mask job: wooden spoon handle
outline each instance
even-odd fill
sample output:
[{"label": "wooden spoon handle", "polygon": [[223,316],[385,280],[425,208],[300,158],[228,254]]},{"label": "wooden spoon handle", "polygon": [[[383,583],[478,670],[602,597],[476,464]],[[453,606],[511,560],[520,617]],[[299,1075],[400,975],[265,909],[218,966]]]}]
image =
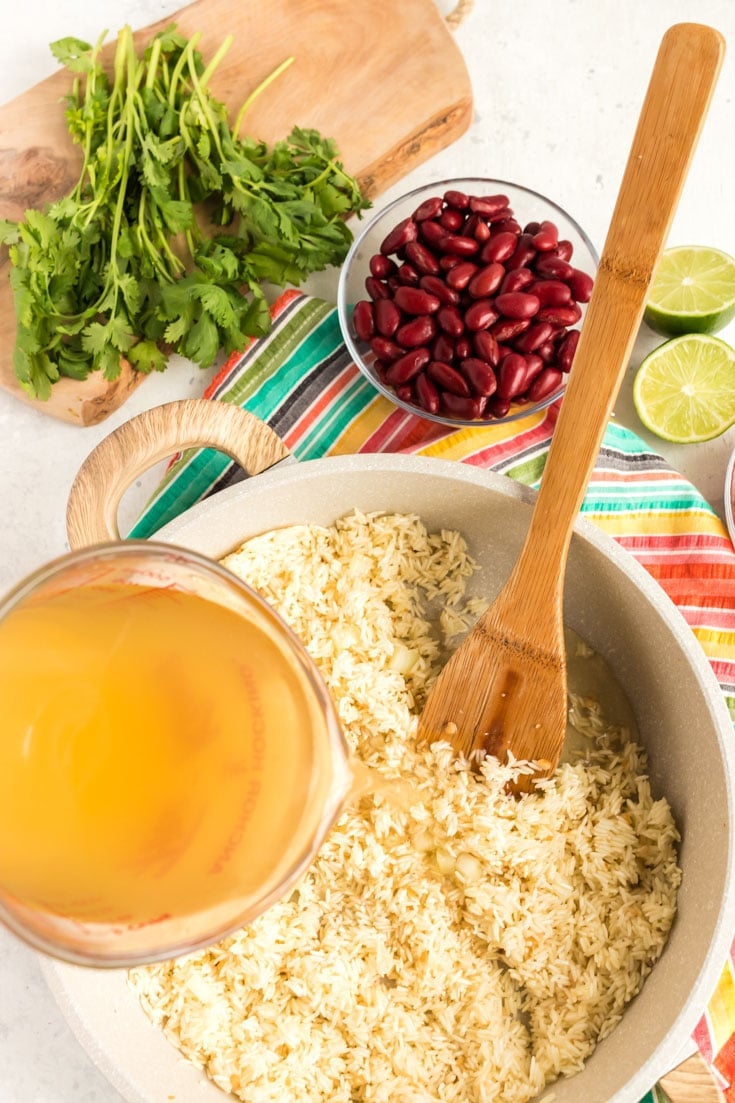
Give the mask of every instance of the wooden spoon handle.
[{"label": "wooden spoon handle", "polygon": [[571,534],[640,325],[653,273],[661,255],[725,53],[723,35],[708,26],[686,23],[672,26],[662,39],[619,192],[569,380],[555,428],[531,527],[536,536],[527,542],[538,549],[545,544],[544,559],[533,566],[548,572],[544,584],[554,588],[563,571]]},{"label": "wooden spoon handle", "polygon": [[167,403],[144,412],[132,418],[103,439],[85,460],[72,485],[67,507],[67,532],[71,548],[119,539],[117,520],[119,505],[126,490],[136,478],[158,461],[186,447],[212,447],[230,455],[250,476],[259,473],[291,453],[270,427],[249,412],[237,406],[212,400],[191,399]]}]

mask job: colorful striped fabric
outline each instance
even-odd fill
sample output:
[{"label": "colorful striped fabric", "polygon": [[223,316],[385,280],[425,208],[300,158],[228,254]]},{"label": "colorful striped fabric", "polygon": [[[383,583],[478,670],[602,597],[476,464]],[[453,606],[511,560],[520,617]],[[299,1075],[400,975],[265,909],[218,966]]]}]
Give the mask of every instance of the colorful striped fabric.
[{"label": "colorful striped fabric", "polygon": [[[405,452],[451,459],[500,472],[535,488],[539,484],[558,411],[557,405],[513,423],[453,431],[405,413],[374,391],[351,361],[341,336],[335,307],[327,302],[290,290],[274,306],[271,333],[230,358],[207,391],[207,397],[243,406],[273,427],[297,459],[362,452]],[[699,492],[631,431],[613,422],[609,425],[582,507],[583,514],[635,556],[678,605],[708,657],[721,686],[731,714],[735,720],[735,552],[723,524]],[[245,476],[239,467],[221,453],[208,449],[192,449],[177,457],[130,535],[145,538],[196,502]],[[694,1041],[720,1078],[730,1103],[735,1103],[735,964],[731,953],[716,990],[694,1034]],[[656,1103],[655,1090],[641,1103]]]}]

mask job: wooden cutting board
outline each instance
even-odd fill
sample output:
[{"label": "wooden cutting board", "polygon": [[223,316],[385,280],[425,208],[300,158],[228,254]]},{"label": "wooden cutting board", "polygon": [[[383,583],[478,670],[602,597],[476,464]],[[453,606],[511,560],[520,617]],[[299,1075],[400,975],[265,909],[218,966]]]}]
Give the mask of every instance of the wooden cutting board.
[{"label": "wooden cutting board", "polygon": [[[323,135],[334,138],[346,169],[357,178],[371,199],[466,131],[472,115],[472,90],[464,61],[445,18],[433,0],[267,0],[197,0],[177,13],[135,33],[139,48],[156,31],[173,21],[186,36],[201,31],[200,50],[207,61],[229,33],[236,39],[212,80],[212,92],[229,107],[232,120],[247,95],[282,61],[293,54],[295,62],[251,105],[243,131],[269,142],[285,137],[294,125],[317,128]],[[68,192],[76,181],[82,160],[67,133],[61,100],[70,86],[70,73],[63,69],[0,108],[0,217],[19,220],[27,208],[38,208]],[[144,378],[125,365],[118,381],[107,383],[97,374],[82,382],[61,378],[46,403],[28,399],[13,377],[12,358],[15,330],[7,250],[0,260],[0,387],[56,418],[83,425],[98,423],[119,407]],[[112,39],[106,48],[108,59],[115,50]]]}]

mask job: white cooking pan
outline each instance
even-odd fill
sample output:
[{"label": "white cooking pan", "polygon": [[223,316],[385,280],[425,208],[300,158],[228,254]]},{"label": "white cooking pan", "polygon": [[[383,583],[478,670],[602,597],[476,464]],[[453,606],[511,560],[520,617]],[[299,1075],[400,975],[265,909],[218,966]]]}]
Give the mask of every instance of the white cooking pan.
[{"label": "white cooking pan", "polygon": [[[553,1086],[554,1103],[634,1103],[680,1059],[724,964],[734,929],[735,897],[733,888],[735,739],[723,696],[707,659],[681,613],[635,559],[590,524],[579,519],[573,538],[566,580],[565,620],[604,659],[626,692],[648,753],[654,793],[667,795],[683,835],[680,857],[683,875],[676,920],[663,955],[620,1024],[597,1049],[580,1074]],[[81,470],[70,497],[68,523],[71,546],[117,538],[116,511],[127,485],[153,462],[185,446],[210,444],[227,452],[251,473],[260,473],[201,502],[156,534],[156,538],[218,558],[254,534],[293,523],[328,524],[354,509],[417,513],[430,528],[460,529],[479,564],[472,591],[493,598],[517,557],[530,516],[534,493],[506,478],[463,464],[405,455],[356,455],[296,463],[268,428],[244,411],[218,403],[196,400],[170,404],[140,414],[103,441]],[[130,1103],[223,1103],[223,1093],[180,1056],[146,1018],[120,972],[102,973],[49,962],[45,969],[50,985],[92,1056]],[[675,1103],[704,1103],[719,1096],[709,1081],[698,1084],[695,1080],[666,1081]]]}]

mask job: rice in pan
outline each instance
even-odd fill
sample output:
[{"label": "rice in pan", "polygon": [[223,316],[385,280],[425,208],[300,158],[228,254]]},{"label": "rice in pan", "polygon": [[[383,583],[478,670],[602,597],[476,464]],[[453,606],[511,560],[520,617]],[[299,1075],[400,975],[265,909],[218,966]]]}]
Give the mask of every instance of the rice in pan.
[{"label": "rice in pan", "polygon": [[[477,776],[444,744],[415,749],[416,718],[448,645],[472,622],[479,609],[464,596],[474,566],[457,532],[428,533],[416,517],[354,513],[330,528],[299,526],[256,537],[223,562],[267,597],[301,637],[324,674],[353,752],[387,778],[410,778],[410,801],[377,792],[346,809],[297,888],[251,925],[203,952],[130,972],[145,1011],[182,1053],[224,1090],[249,1103],[429,1103],[523,1103],[561,1075],[573,1074],[616,1023],[660,954],[673,919],[678,885],[677,832],[667,801],[651,797],[644,752],[623,729],[610,728],[593,701],[571,699],[570,718],[587,745],[535,794],[516,800],[504,791],[513,769],[488,758]],[[430,619],[431,607],[442,608],[439,627]]]}]

